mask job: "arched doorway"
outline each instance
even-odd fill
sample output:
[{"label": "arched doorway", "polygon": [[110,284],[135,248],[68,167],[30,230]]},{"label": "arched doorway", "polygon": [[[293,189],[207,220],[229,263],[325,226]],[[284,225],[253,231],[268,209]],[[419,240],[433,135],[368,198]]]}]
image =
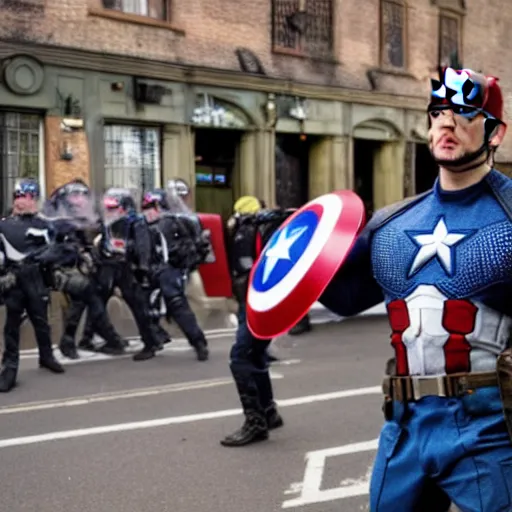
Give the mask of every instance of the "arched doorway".
[{"label": "arched doorway", "polygon": [[217,213],[226,218],[231,214],[234,199],[236,185],[238,178],[236,174],[240,171],[240,144],[243,133],[251,127],[251,121],[245,112],[238,106],[207,94],[202,94],[196,96],[196,106],[193,111],[192,122],[194,127],[195,149],[195,199],[197,211],[207,213]]}]

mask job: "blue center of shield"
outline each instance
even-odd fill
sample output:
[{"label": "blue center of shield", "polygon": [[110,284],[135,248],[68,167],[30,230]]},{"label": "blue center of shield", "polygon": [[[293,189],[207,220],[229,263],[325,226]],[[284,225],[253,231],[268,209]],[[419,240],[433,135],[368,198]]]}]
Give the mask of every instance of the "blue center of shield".
[{"label": "blue center of shield", "polygon": [[306,210],[298,216],[284,228],[277,230],[271,238],[254,273],[252,284],[255,290],[260,292],[264,292],[271,289],[282,280],[293,267],[304,252],[310,242],[312,237],[319,222],[318,216],[312,210]]}]

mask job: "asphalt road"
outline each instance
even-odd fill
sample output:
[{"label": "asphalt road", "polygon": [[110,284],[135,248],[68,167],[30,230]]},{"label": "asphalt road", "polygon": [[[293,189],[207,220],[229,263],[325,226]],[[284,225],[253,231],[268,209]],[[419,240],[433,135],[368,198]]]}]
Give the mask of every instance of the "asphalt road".
[{"label": "asphalt road", "polygon": [[218,441],[241,424],[242,416],[226,362],[233,335],[220,332],[210,337],[211,360],[200,364],[183,340],[176,340],[154,360],[135,363],[128,357],[115,359],[100,355],[67,366],[65,375],[52,375],[38,368],[35,353],[23,356],[19,386],[0,398],[0,511],[16,512],[268,512],[284,510],[311,512],[354,512],[368,509],[368,478],[382,421],[380,383],[387,357],[391,354],[387,321],[379,317],[362,317],[337,324],[316,325],[312,333],[298,337],[285,336],[275,341],[273,350],[281,362],[272,366],[276,396],[286,425],[272,433],[269,441],[242,448],[223,448]]}]

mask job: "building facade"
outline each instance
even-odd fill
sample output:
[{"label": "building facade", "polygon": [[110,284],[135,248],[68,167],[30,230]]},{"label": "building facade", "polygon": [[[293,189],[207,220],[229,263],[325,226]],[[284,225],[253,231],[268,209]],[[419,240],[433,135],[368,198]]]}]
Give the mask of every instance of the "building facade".
[{"label": "building facade", "polygon": [[[298,206],[317,195],[334,189],[351,188],[360,193],[370,211],[430,187],[437,171],[428,154],[425,110],[430,78],[441,64],[457,58],[467,66],[501,77],[509,105],[512,77],[504,57],[511,42],[504,35],[512,16],[512,7],[477,0],[357,0],[226,0],[214,2],[195,0],[11,0],[0,7],[0,58],[3,67],[0,88],[0,209],[8,208],[14,179],[19,176],[39,177],[47,194],[72,177],[82,177],[99,192],[109,186],[126,186],[141,189],[164,185],[169,178],[182,177],[193,186],[196,209],[228,215],[235,198],[253,193],[271,205]],[[512,141],[508,136],[496,159],[506,169],[512,160]]]}]

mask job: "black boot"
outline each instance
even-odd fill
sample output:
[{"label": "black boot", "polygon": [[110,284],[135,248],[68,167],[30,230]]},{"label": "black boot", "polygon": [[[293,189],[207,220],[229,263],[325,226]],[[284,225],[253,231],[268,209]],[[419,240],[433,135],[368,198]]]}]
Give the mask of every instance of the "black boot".
[{"label": "black boot", "polygon": [[162,327],[160,325],[157,321],[152,321],[151,328],[152,333],[156,342],[155,351],[163,350],[164,346],[172,341],[172,340],[168,332]]},{"label": "black boot", "polygon": [[97,351],[95,346],[89,338],[84,338],[78,343],[78,348],[85,351],[89,351],[93,352]]},{"label": "black boot", "polygon": [[136,361],[143,361],[148,360],[154,357],[155,357],[155,350],[159,349],[158,348],[148,347],[149,346],[144,346],[142,350],[135,354],[134,353],[133,360]]},{"label": "black boot", "polygon": [[209,358],[209,351],[207,345],[206,340],[202,341],[200,341],[195,343],[193,346],[194,350],[195,349],[198,362],[199,361],[207,361]]},{"label": "black boot", "polygon": [[284,422],[280,414],[278,413],[276,404],[275,403],[265,410],[265,415],[267,423],[268,429],[271,430],[279,428],[283,426]]},{"label": "black boot", "polygon": [[117,340],[107,341],[102,347],[97,350],[100,352],[109,355],[123,355],[125,352],[125,345],[123,344],[121,339]]},{"label": "black boot", "polygon": [[243,446],[268,439],[268,431],[267,422],[264,415],[256,411],[245,411],[245,421],[241,428],[237,430],[220,441],[221,445],[228,447],[238,447]]},{"label": "black boot", "polygon": [[8,392],[15,387],[16,383],[17,374],[17,370],[12,368],[4,368],[0,373],[0,392]]},{"label": "black boot", "polygon": [[39,359],[39,367],[44,368],[54,373],[58,374],[65,373],[65,369],[63,367],[53,356],[50,356]]},{"label": "black boot", "polygon": [[258,389],[253,379],[253,375],[242,370],[231,367],[231,369],[245,416],[244,424],[237,430],[220,441],[221,445],[229,447],[236,447],[243,446],[268,439],[268,427],[264,409],[261,405],[259,397]]},{"label": "black boot", "polygon": [[73,339],[65,335],[61,339],[59,346],[59,348],[63,356],[73,360],[79,359],[79,355],[78,353]]}]

